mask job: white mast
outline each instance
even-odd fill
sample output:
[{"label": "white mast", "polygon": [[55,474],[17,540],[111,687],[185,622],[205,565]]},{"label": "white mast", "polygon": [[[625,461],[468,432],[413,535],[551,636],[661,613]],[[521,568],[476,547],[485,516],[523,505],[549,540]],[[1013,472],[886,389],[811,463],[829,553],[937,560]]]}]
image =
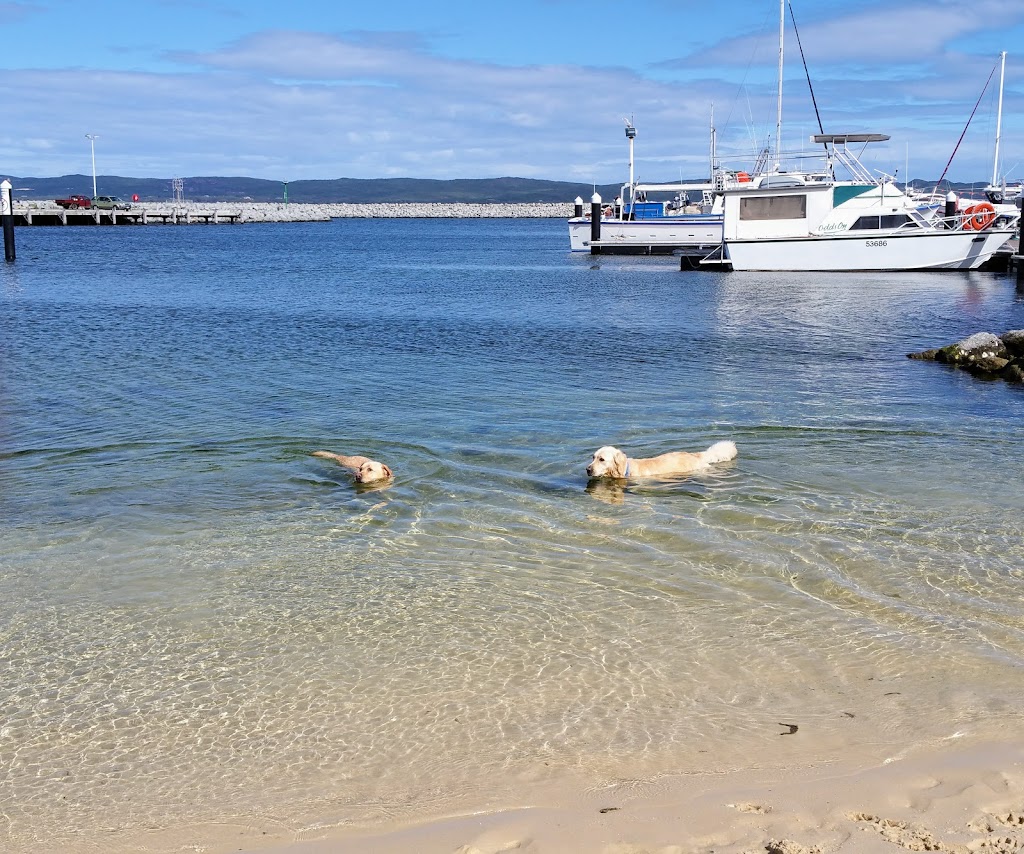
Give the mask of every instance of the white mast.
[{"label": "white mast", "polygon": [[991,186],[997,186],[999,166],[999,152],[1001,128],[1001,122],[1002,110],[1006,52],[1004,50],[1001,54],[1001,67],[995,139],[994,165]]},{"label": "white mast", "polygon": [[785,0],[780,0],[779,39],[778,80],[778,95],[777,114],[775,171],[779,171],[781,164],[780,147],[782,119],[783,87],[784,45]]}]

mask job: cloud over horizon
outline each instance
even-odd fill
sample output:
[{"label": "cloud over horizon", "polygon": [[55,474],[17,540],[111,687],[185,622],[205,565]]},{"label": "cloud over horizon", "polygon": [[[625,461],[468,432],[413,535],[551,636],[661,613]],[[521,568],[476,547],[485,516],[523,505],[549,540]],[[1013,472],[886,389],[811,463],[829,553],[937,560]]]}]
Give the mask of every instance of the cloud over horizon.
[{"label": "cloud over horizon", "polygon": [[[95,133],[98,172],[151,178],[178,175],[243,175],[285,180],[348,177],[525,177],[605,183],[624,180],[627,160],[622,118],[632,116],[638,127],[637,168],[644,180],[669,180],[706,174],[712,104],[721,154],[752,155],[774,132],[778,24],[762,13],[748,30],[730,38],[686,41],[670,58],[606,50],[583,62],[525,55],[522,60],[469,58],[445,51],[447,20],[429,30],[359,29],[341,31],[270,27],[206,36],[207,45],[152,44],[142,56],[111,55],[105,65],[69,57],[82,65],[9,68],[3,78],[7,118],[0,127],[6,158],[0,168],[13,175],[56,175],[90,170],[86,133]],[[817,7],[798,25],[826,130],[872,130],[891,134],[894,140],[880,151],[885,172],[909,160],[913,177],[938,177],[998,55],[977,41],[1000,40],[1024,23],[1024,3],[984,0],[970,9],[944,0],[889,9],[877,4],[842,13]],[[783,144],[800,146],[816,128],[798,50],[789,32]],[[995,86],[991,90],[950,176],[957,180],[984,179],[992,170],[991,116]],[[1003,134],[1009,149],[1021,135],[1019,103],[1024,80],[1011,59],[1007,63]],[[18,29],[35,17],[20,4],[0,4],[0,22]]]}]

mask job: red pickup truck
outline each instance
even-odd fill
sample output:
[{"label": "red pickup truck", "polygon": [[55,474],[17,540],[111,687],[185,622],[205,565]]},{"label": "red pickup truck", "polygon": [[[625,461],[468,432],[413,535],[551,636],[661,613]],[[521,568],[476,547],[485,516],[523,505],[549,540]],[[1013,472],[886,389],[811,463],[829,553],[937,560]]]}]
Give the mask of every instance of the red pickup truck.
[{"label": "red pickup truck", "polygon": [[65,209],[78,208],[82,208],[87,209],[92,207],[92,201],[90,197],[82,195],[75,194],[63,199],[56,199],[55,203],[59,206]]}]

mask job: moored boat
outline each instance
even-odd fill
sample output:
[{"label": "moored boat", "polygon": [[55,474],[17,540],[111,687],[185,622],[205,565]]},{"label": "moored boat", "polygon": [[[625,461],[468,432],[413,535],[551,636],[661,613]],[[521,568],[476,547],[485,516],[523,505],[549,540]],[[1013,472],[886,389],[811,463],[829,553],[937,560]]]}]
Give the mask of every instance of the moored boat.
[{"label": "moored boat", "polygon": [[[851,143],[863,144],[889,139],[884,134],[818,134],[811,140],[823,146],[827,170],[817,174],[802,173],[790,175],[781,172],[760,178],[750,189],[724,189],[723,194],[724,231],[721,254],[714,261],[740,271],[875,271],[977,269],[1013,236],[1020,214],[993,210],[990,206],[961,214],[953,207],[940,217],[931,217],[921,210],[919,203],[902,192],[891,179],[874,180],[847,146]],[[850,180],[835,180],[835,165],[844,164],[851,174]]]},{"label": "moored boat", "polygon": [[[584,209],[583,200],[577,197],[574,215],[568,222],[571,251],[610,254],[696,254],[702,256],[721,245],[723,220],[720,198],[715,189],[731,177],[718,174],[715,165],[713,128],[710,166],[713,177],[707,181],[672,183],[639,183],[634,180],[634,143],[636,129],[631,120],[626,120],[626,135],[629,145],[629,179],[613,202]],[[744,173],[733,173],[731,180],[743,180]],[[594,226],[594,212],[601,214],[598,228]]]},{"label": "moored boat", "polygon": [[704,254],[721,245],[723,221],[720,205],[716,211],[711,204],[689,204],[686,199],[678,198],[671,201],[648,201],[623,204],[618,198],[613,205],[602,206],[597,241],[593,241],[594,231],[591,213],[573,217],[568,222],[571,252],[590,252],[596,250],[608,254],[650,254],[695,253]]}]

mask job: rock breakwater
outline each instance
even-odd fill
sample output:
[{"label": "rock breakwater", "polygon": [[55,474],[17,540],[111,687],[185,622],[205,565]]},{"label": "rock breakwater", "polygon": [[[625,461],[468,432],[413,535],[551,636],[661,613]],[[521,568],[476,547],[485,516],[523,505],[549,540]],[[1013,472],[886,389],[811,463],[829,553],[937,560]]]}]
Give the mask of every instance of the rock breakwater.
[{"label": "rock breakwater", "polygon": [[1024,330],[1012,330],[999,335],[988,332],[979,332],[952,344],[907,355],[909,359],[935,361],[965,370],[980,377],[996,379],[1000,378],[1016,383],[1024,382]]},{"label": "rock breakwater", "polygon": [[[178,213],[177,222],[198,221],[215,213],[221,214],[217,221],[256,222],[299,222],[322,221],[339,218],[569,218],[573,212],[573,203],[332,203],[328,204],[232,202],[140,202],[132,205],[130,213],[146,212],[157,217],[172,211]],[[15,209],[28,208],[35,214],[58,213],[60,209],[50,200],[31,202],[19,202]]]}]

